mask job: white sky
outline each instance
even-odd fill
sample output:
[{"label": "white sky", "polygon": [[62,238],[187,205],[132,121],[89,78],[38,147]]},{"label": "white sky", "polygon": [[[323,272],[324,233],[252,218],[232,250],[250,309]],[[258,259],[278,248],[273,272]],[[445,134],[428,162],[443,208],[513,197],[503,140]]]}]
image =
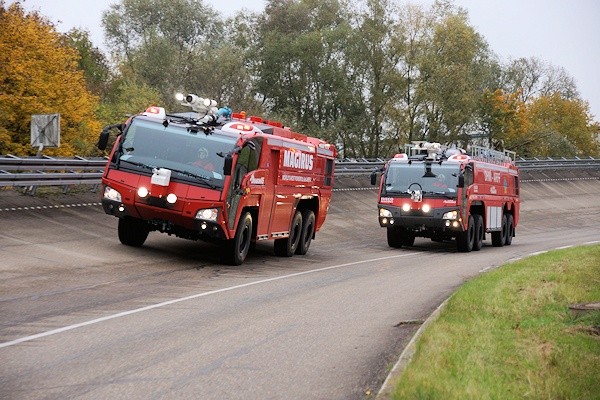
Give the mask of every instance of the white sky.
[{"label": "white sky", "polygon": [[[535,56],[556,66],[564,67],[570,75],[574,77],[582,98],[588,102],[596,121],[600,121],[600,1],[596,0],[454,0],[454,3],[467,9],[471,24],[485,37],[493,51],[504,61],[513,58]],[[92,42],[102,49],[104,40],[101,24],[102,12],[118,0],[20,0],[25,9],[38,11],[56,24],[59,31],[65,32],[74,27],[86,29],[90,32]],[[203,0],[227,16],[243,8],[255,11],[263,10],[266,2],[262,0]],[[406,0],[414,3],[431,4],[434,0]],[[8,0],[8,5],[16,0]]]}]

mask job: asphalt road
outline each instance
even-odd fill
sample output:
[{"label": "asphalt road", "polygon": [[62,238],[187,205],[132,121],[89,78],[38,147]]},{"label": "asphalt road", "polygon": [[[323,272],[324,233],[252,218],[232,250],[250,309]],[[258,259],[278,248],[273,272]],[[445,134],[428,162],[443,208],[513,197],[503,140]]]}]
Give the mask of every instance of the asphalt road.
[{"label": "asphalt road", "polygon": [[[124,398],[131,399],[364,399],[377,393],[388,372],[421,322],[463,282],[489,268],[536,252],[567,245],[576,245],[600,239],[600,180],[537,176],[522,184],[522,218],[511,247],[492,248],[489,237],[481,251],[468,254],[457,253],[454,244],[443,244],[417,238],[414,248],[390,249],[376,218],[376,194],[374,190],[336,190],[328,218],[306,256],[275,258],[272,243],[261,243],[241,267],[218,265],[218,247],[152,233],[144,247],[137,249],[120,245],[116,235],[117,218],[105,215],[97,204],[97,195],[41,196],[34,199],[3,190],[0,194],[0,399]],[[366,187],[366,181],[347,178],[338,187]]]}]

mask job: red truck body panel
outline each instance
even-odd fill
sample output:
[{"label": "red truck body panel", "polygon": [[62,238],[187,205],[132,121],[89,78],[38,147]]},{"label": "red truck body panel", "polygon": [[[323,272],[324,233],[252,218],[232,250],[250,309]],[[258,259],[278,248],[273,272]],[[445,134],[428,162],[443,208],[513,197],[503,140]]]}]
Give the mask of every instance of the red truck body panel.
[{"label": "red truck body panel", "polygon": [[[277,123],[254,117],[247,119],[231,118],[218,125],[201,127],[187,119],[170,118],[159,108],[158,117],[145,113],[129,120],[114,145],[102,179],[104,190],[103,205],[106,212],[121,218],[119,236],[122,242],[135,245],[136,241],[131,239],[155,230],[190,239],[234,241],[240,231],[239,222],[251,217],[249,241],[274,239],[282,242],[294,235],[298,227],[291,226],[300,218],[308,220],[300,228],[307,247],[315,233],[320,230],[326,218],[332,192],[334,168],[335,148],[321,140],[294,132]],[[189,161],[196,153],[195,147],[202,147],[203,157],[208,156],[212,161],[201,160],[202,164]],[[227,172],[225,159],[229,159],[230,168]]]},{"label": "red truck body panel", "polygon": [[416,155],[399,154],[385,164],[380,184],[378,204],[380,225],[388,229],[388,244],[393,247],[413,244],[415,237],[427,237],[437,241],[456,238],[459,249],[463,251],[479,250],[487,233],[491,233],[493,246],[510,245],[519,221],[520,205],[518,169],[511,159],[512,152],[500,152],[475,146],[471,155],[455,149],[448,156],[439,144],[424,143]]}]

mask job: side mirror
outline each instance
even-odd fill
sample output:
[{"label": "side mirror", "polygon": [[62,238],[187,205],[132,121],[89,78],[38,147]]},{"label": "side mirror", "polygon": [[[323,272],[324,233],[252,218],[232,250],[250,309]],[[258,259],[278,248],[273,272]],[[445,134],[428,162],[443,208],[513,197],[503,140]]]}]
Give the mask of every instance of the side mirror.
[{"label": "side mirror", "polygon": [[104,127],[101,133],[100,134],[99,139],[97,145],[98,149],[103,150],[105,150],[107,146],[109,137],[110,135],[110,131],[116,127],[119,131],[119,136],[123,131],[125,127],[125,124],[118,123],[120,124],[107,125],[109,126]]},{"label": "side mirror", "polygon": [[105,150],[107,147],[109,136],[109,130],[105,129],[100,134],[99,139],[97,145],[98,149],[103,150]]},{"label": "side mirror", "polygon": [[375,171],[373,171],[370,176],[370,179],[371,185],[376,185],[377,176],[377,172]]},{"label": "side mirror", "polygon": [[232,171],[233,162],[233,158],[232,154],[227,154],[225,155],[223,171],[225,176],[230,176]]}]

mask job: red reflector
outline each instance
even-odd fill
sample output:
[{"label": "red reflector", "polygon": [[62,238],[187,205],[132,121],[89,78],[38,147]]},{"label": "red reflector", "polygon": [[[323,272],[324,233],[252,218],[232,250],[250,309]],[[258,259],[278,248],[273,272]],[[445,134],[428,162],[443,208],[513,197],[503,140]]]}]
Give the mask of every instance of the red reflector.
[{"label": "red reflector", "polygon": [[283,124],[282,123],[277,121],[272,121],[269,120],[265,121],[265,123],[271,126],[282,128],[283,126]]},{"label": "red reflector", "polygon": [[159,107],[153,106],[149,107],[146,110],[147,113],[156,114],[160,114],[161,111]]}]

